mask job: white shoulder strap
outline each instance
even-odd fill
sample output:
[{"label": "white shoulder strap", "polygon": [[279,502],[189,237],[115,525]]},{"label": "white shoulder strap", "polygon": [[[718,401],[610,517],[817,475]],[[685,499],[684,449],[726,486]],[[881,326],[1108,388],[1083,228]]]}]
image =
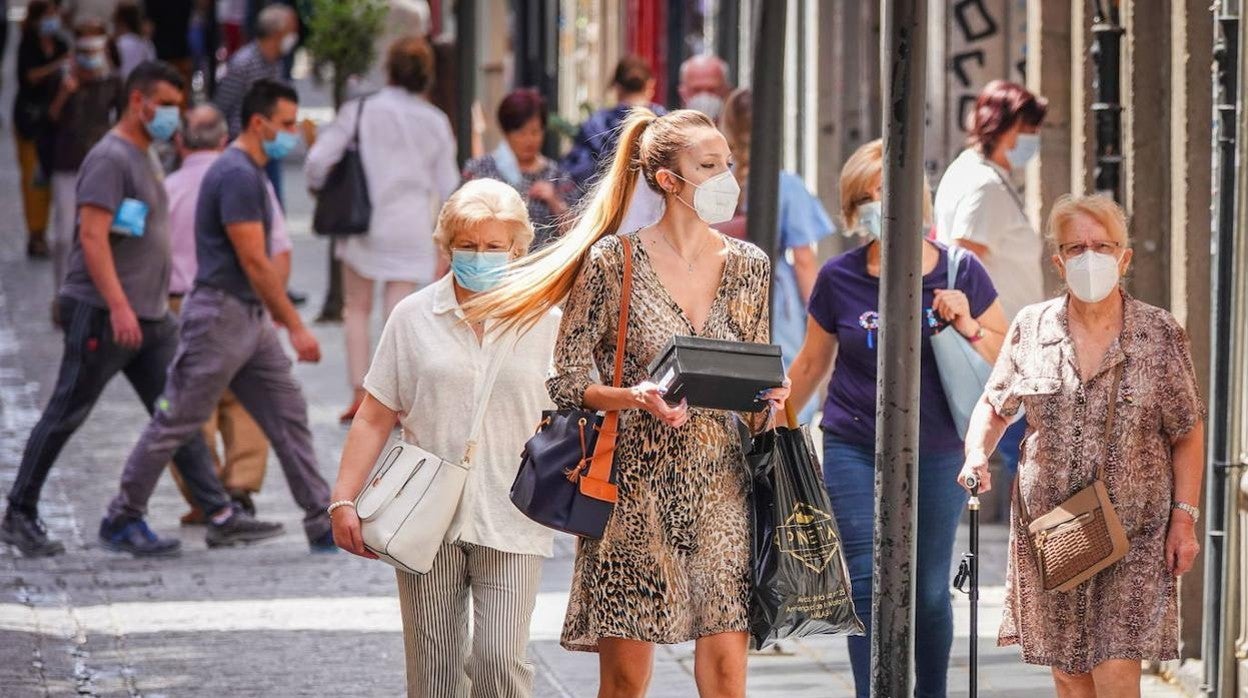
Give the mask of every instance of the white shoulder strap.
[{"label": "white shoulder strap", "polygon": [[951,243],[947,248],[947,288],[951,290],[956,289],[956,279],[960,264],[965,254],[964,250],[959,246]]},{"label": "white shoulder strap", "polygon": [[501,367],[505,360],[513,351],[520,338],[520,334],[514,330],[498,338],[497,346],[489,364],[484,381],[481,384],[475,399],[476,407],[461,463],[466,465],[472,461],[485,416],[491,394]]}]

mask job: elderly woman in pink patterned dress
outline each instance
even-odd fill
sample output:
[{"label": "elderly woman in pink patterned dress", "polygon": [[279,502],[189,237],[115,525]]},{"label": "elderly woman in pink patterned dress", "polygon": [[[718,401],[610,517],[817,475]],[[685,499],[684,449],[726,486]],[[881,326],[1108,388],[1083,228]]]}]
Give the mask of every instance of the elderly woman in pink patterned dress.
[{"label": "elderly woman in pink patterned dress", "polygon": [[[1099,464],[1106,461],[1105,485],[1131,544],[1128,555],[1069,592],[1045,592],[1016,515],[1011,536],[1005,609],[998,643],[1020,645],[1024,662],[1051,666],[1058,697],[1139,696],[1141,661],[1178,658],[1176,579],[1189,570],[1199,549],[1195,533],[1202,473],[1205,411],[1197,390],[1187,336],[1170,313],[1129,297],[1118,285],[1132,258],[1123,211],[1108,197],[1064,197],[1054,206],[1048,225],[1054,263],[1069,289],[1062,297],[1022,309],[1014,322],[966,437],[966,463],[959,479],[975,474],[986,491],[991,485],[986,462],[1012,417],[1024,408],[1027,425],[1018,475],[1023,499],[1030,512],[1047,512],[1090,483]],[[1103,437],[1110,399],[1118,408],[1111,433]],[[1117,371],[1121,371],[1117,394],[1110,395]]]}]

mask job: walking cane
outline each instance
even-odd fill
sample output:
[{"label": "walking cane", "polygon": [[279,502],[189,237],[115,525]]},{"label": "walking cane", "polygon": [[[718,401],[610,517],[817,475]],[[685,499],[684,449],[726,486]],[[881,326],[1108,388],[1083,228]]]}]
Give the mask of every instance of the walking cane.
[{"label": "walking cane", "polygon": [[954,586],[963,593],[968,594],[970,607],[969,670],[969,697],[977,698],[978,659],[977,652],[979,585],[979,514],[980,504],[978,496],[978,481],[973,475],[966,478],[966,484],[971,493],[968,503],[970,536],[969,541],[970,552],[964,554],[954,581]]}]

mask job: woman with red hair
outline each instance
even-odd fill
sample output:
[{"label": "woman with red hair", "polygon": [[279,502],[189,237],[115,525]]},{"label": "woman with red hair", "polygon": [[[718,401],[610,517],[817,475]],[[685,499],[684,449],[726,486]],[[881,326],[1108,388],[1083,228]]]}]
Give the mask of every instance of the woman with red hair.
[{"label": "woman with red hair", "polygon": [[463,181],[484,178],[493,178],[510,184],[519,192],[526,203],[537,236],[531,249],[537,250],[559,235],[568,222],[566,215],[576,200],[576,184],[557,162],[547,158],[541,152],[548,124],[549,114],[546,99],[536,90],[529,87],[512,91],[499,104],[497,117],[503,136],[494,152],[467,162],[463,170]]},{"label": "woman with red hair", "polygon": [[[984,87],[967,119],[968,147],[950,164],[940,181],[935,198],[936,238],[947,245],[960,245],[976,254],[990,275],[1008,322],[1025,306],[1044,300],[1042,265],[1044,241],[1025,213],[1022,197],[1011,177],[1039,152],[1039,130],[1047,111],[1047,100],[1012,82],[997,79]],[[1012,480],[1018,464],[1019,447],[1025,431],[1025,422],[1019,421],[1006,432],[998,448],[1004,461],[1006,481]]]}]

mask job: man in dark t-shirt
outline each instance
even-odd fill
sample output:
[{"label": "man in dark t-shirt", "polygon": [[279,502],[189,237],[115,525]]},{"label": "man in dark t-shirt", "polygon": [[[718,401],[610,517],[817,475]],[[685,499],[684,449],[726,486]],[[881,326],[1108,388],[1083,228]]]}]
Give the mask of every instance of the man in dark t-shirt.
[{"label": "man in dark t-shirt", "polygon": [[[36,512],[41,490],[62,447],[87,416],[113,376],[123,372],[149,411],[155,409],[166,382],[166,371],[177,347],[177,326],[167,308],[170,255],[167,203],[160,173],[148,150],[155,140],[167,140],[177,128],[183,85],[177,72],[165,63],[145,62],[134,69],[125,85],[126,108],[119,122],[85,157],[77,183],[78,227],[70,254],[68,272],[58,300],[65,331],[62,362],[54,394],[28,440],[0,530],[0,540],[15,546],[27,557],[54,555],[64,551],[63,545],[49,538]],[[201,438],[186,440],[175,454],[172,449],[155,472],[127,476],[122,482],[127,491],[150,494],[170,456],[202,510],[212,517],[208,539],[223,542],[280,534],[280,524],[263,524],[234,509],[215,472],[210,452]],[[179,541],[157,537],[143,522],[145,497],[135,496],[138,507],[102,522],[100,537],[104,547],[141,556],[165,556],[178,553]]]},{"label": "man in dark t-shirt", "polygon": [[[161,404],[127,461],[123,478],[159,471],[175,448],[194,438],[215,409],[224,391],[229,388],[270,439],[297,504],[304,510],[304,527],[313,552],[335,551],[328,512],[330,488],[319,473],[307,419],[306,402],[273,324],[284,326],[300,361],[317,362],[320,358],[319,345],[287,297],[281,275],[269,260],[272,211],[265,185],[264,166],[285,156],[297,143],[297,93],[285,84],[265,78],[254,83],[243,98],[241,112],[244,131],[209,168],[202,182],[195,216],[197,271],[194,287],[181,308],[182,338]],[[110,507],[110,517],[138,505],[124,486]]]}]

